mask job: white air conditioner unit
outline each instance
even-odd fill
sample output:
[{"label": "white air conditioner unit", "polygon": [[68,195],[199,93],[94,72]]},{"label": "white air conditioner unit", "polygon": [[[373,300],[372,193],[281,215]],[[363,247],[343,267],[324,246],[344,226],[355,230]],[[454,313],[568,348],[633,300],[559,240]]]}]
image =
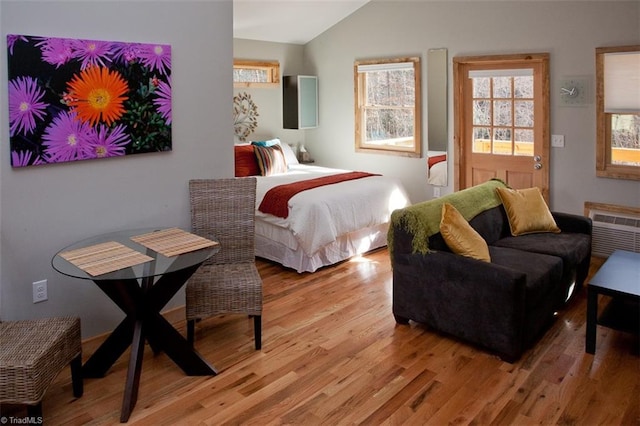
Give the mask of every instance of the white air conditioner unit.
[{"label": "white air conditioner unit", "polygon": [[637,216],[594,209],[589,212],[589,216],[592,220],[593,225],[592,244],[592,255],[602,257],[608,257],[611,253],[617,249],[640,253],[640,216]]}]

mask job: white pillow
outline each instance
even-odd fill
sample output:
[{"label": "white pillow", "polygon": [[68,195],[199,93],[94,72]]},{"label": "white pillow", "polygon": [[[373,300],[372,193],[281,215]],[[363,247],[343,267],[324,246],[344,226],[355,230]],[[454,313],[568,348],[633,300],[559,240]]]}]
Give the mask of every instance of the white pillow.
[{"label": "white pillow", "polygon": [[295,153],[290,145],[286,143],[280,143],[281,146],[284,154],[287,165],[298,164],[299,164],[299,162],[297,158]]}]

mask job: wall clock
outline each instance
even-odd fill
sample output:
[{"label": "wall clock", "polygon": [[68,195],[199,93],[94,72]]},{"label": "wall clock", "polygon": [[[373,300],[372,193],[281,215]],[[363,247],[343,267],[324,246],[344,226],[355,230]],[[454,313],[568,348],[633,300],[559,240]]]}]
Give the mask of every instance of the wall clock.
[{"label": "wall clock", "polygon": [[571,77],[565,77],[560,79],[559,86],[560,106],[583,106],[592,103],[590,85],[590,78],[586,76],[575,76]]}]

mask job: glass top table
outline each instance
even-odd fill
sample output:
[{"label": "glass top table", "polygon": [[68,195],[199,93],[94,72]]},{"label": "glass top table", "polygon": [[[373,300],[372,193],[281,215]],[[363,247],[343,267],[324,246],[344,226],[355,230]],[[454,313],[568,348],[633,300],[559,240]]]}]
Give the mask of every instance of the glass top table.
[{"label": "glass top table", "polygon": [[[169,231],[193,239],[198,237],[175,228],[149,228],[109,233],[85,239],[64,248],[55,254],[51,261],[54,269],[64,275],[85,280],[91,280],[127,315],[107,338],[82,366],[83,377],[94,378],[103,377],[130,345],[131,349],[124,392],[120,421],[124,423],[128,420],[137,400],[145,341],[149,343],[154,353],[165,352],[188,376],[217,375],[217,372],[162,315],[160,311],[204,262],[221,249],[219,244],[170,256],[166,256],[132,240],[132,237],[139,237],[155,231],[160,233]],[[142,254],[150,257],[143,262],[109,272],[92,275],[66,259],[83,260],[79,263],[85,269],[94,270],[86,267],[86,256],[96,255],[99,264],[106,259],[94,245],[106,243],[108,247],[114,247],[128,259],[135,258],[137,262]],[[80,250],[80,256],[69,256],[68,251]],[[119,268],[123,263],[116,259],[115,263]],[[107,269],[115,267],[109,264]]]},{"label": "glass top table", "polygon": [[[200,264],[216,253],[219,249],[219,245],[170,257],[165,256],[134,241],[130,238],[155,231],[164,229],[155,227],[114,232],[88,238],[70,245],[60,250],[52,259],[52,267],[57,271],[70,277],[89,280],[116,280],[137,279],[161,276],[165,274],[174,272]],[[154,260],[96,276],[91,275],[63,258],[60,254],[69,251],[107,242],[116,242],[153,258]]]}]

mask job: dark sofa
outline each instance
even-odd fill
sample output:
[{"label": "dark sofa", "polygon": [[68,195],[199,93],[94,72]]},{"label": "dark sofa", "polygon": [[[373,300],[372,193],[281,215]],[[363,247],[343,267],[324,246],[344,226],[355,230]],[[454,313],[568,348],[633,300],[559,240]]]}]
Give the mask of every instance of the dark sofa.
[{"label": "dark sofa", "polygon": [[[491,181],[481,185],[395,211],[392,216],[389,232],[389,247],[393,272],[393,313],[398,323],[405,324],[412,320],[497,353],[504,361],[513,362],[543,334],[553,320],[555,312],[567,302],[572,290],[581,287],[588,273],[591,250],[591,219],[581,216],[551,212],[561,233],[535,233],[515,237],[511,235],[507,214],[499,198],[491,199],[496,186],[505,186],[501,181]],[[487,241],[491,258],[490,263],[455,254],[450,250],[439,232],[439,223],[434,223],[437,215],[421,215],[426,211],[437,212],[445,202],[466,208],[474,216],[468,222]],[[469,204],[478,205],[476,213]]]}]

